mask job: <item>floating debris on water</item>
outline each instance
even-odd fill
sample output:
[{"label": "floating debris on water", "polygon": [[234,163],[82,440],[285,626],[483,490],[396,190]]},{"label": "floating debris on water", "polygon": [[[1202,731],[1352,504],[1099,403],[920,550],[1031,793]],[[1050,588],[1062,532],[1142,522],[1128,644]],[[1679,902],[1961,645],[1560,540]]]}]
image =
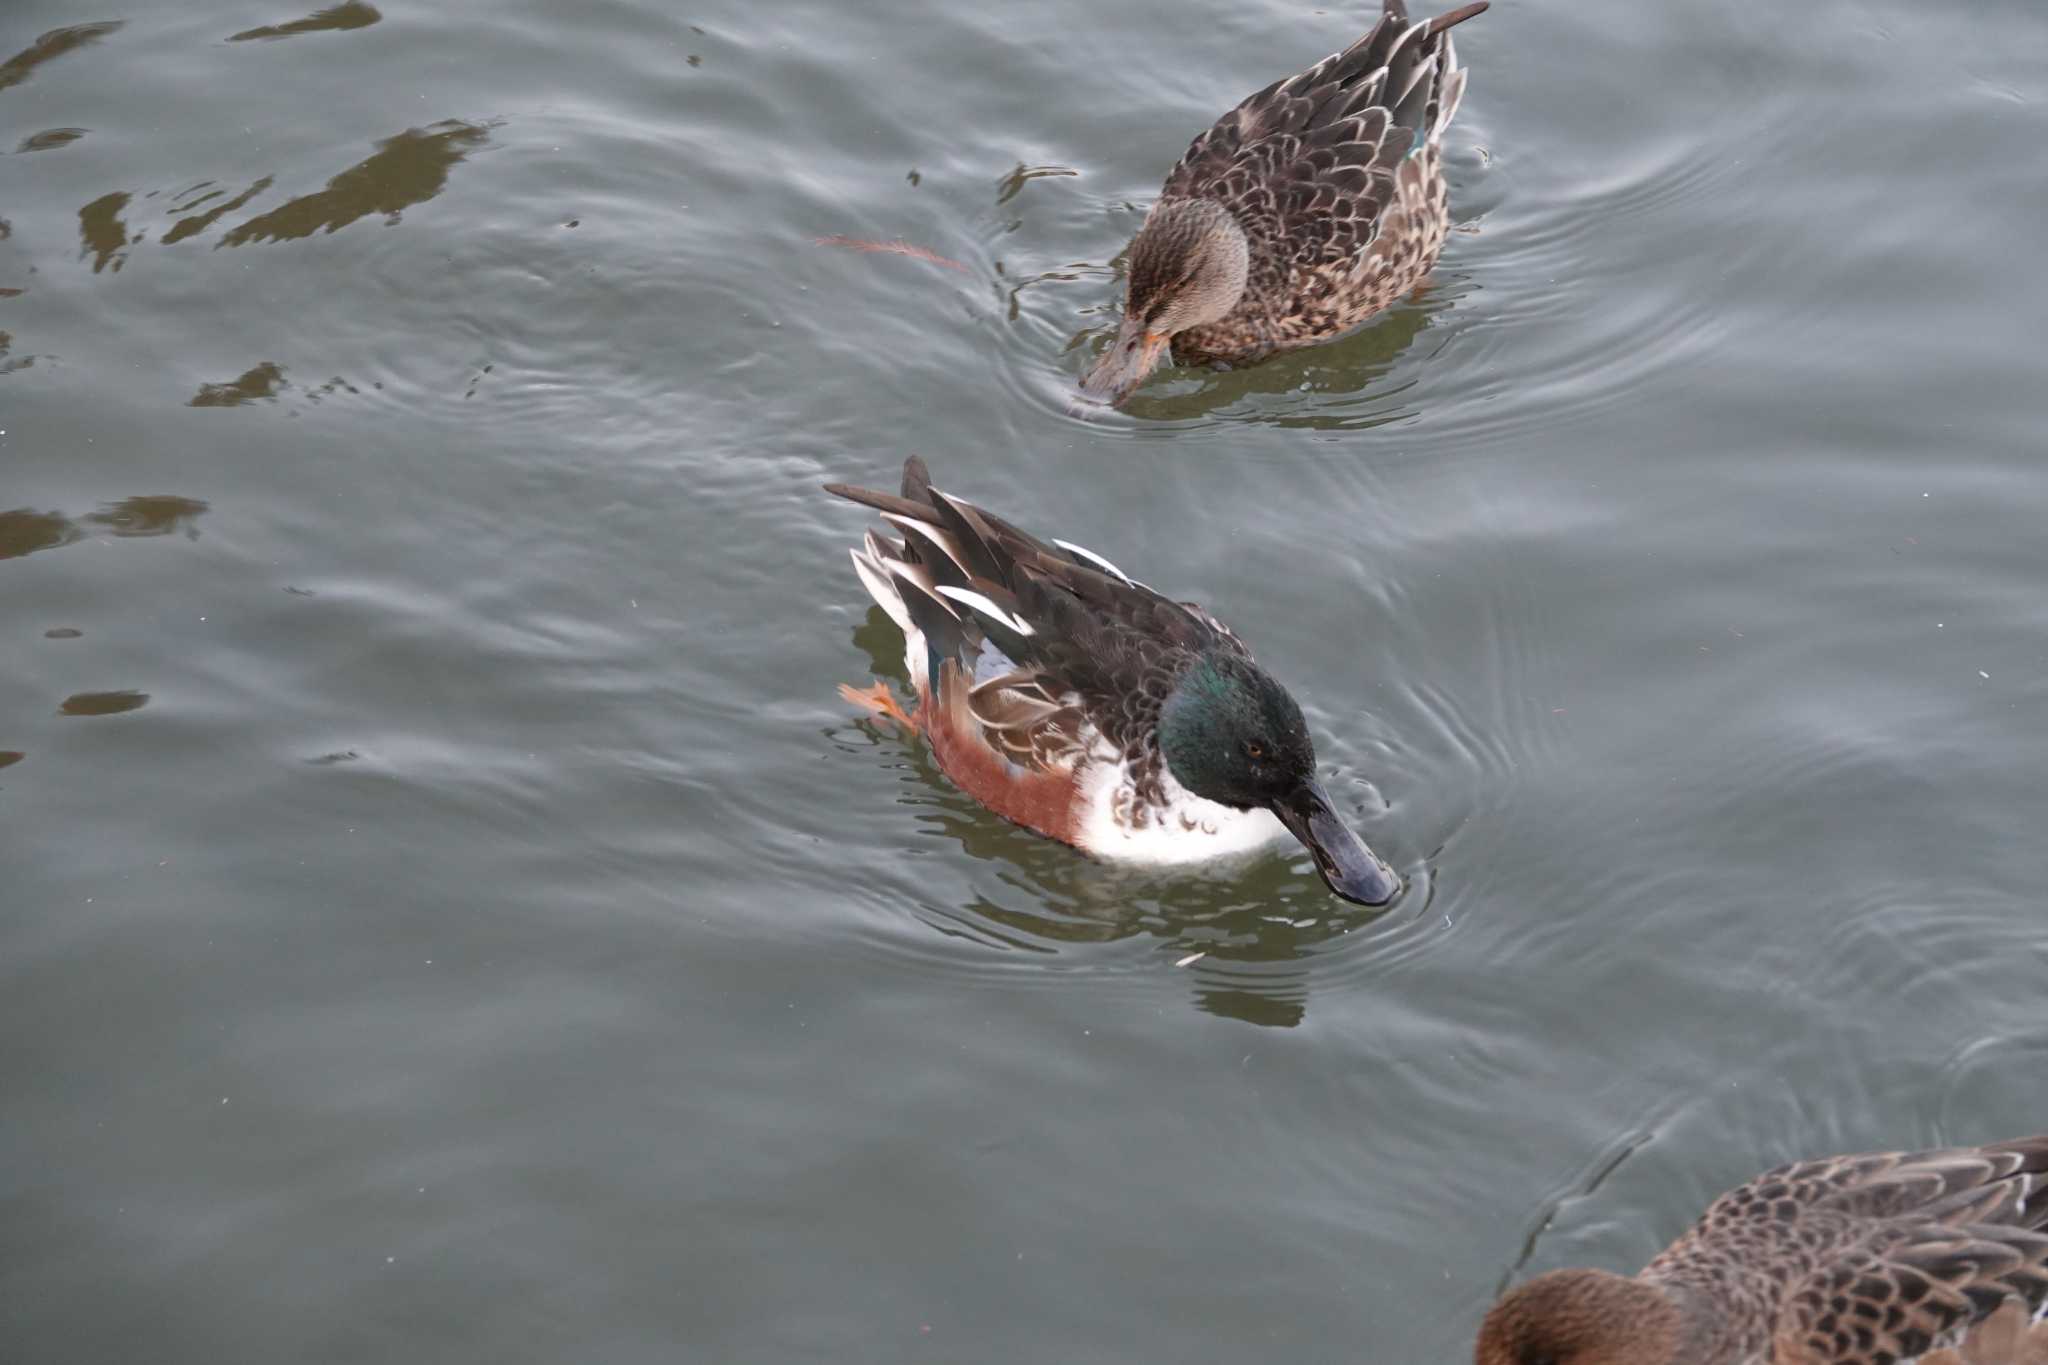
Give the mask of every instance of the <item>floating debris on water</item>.
[{"label": "floating debris on water", "polygon": [[972,273],[966,265],[938,254],[930,249],[899,239],[884,241],[858,238],[835,234],[814,239],[814,245],[840,247],[868,253],[897,254],[921,260],[964,273]]}]

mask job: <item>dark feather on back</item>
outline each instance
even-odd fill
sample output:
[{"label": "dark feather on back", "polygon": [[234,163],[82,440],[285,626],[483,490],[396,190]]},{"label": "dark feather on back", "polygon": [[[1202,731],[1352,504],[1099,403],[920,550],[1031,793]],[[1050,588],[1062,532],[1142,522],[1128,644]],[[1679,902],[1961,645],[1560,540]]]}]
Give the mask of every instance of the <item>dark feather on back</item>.
[{"label": "dark feather on back", "polygon": [[[993,513],[934,489],[922,459],[906,459],[900,496],[834,483],[825,491],[933,527],[965,564],[965,569],[920,533],[908,532],[894,551],[899,558],[928,569],[937,583],[977,592],[1031,628],[1027,636],[953,601],[933,611],[930,603],[913,617],[935,654],[958,658],[971,669],[984,639],[998,648],[1054,698],[1073,692],[1111,743],[1136,756],[1146,749],[1160,709],[1181,674],[1203,653],[1219,651],[1249,659],[1249,650],[1204,612],[1098,568],[1072,553],[1030,535]],[[906,607],[922,594],[905,591]]]}]

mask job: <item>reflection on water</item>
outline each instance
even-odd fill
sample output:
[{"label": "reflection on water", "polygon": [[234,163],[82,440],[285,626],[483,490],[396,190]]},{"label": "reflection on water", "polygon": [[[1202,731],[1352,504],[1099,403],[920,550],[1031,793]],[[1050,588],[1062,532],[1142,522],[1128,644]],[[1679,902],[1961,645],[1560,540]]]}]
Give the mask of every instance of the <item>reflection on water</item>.
[{"label": "reflection on water", "polygon": [[163,244],[170,245],[204,232],[223,216],[244,206],[271,186],[275,178],[266,174],[237,196],[226,200],[204,213],[190,213],[200,204],[219,196],[224,191],[206,188],[213,182],[204,182],[194,189],[207,191],[181,204],[175,204],[169,212],[188,214],[172,226],[160,239]]},{"label": "reflection on water", "polygon": [[84,533],[69,517],[57,512],[38,512],[26,507],[0,513],[0,559],[13,558],[64,545],[81,538]]},{"label": "reflection on water", "polygon": [[204,383],[187,405],[193,407],[230,407],[260,400],[274,399],[279,389],[286,386],[283,369],[276,362],[266,361],[249,369],[235,379],[221,383]]},{"label": "reflection on water", "polygon": [[0,91],[26,81],[37,66],[98,40],[120,29],[125,21],[110,21],[84,24],[45,32],[27,48],[0,64]]},{"label": "reflection on water", "polygon": [[[999,937],[1010,946],[1099,943],[1145,934],[1155,936],[1191,976],[1193,1003],[1203,1012],[1270,1027],[1292,1027],[1302,1022],[1308,1006],[1310,966],[1319,948],[1372,923],[1384,913],[1343,905],[1323,914],[1303,909],[1318,893],[1304,882],[1297,895],[1268,898],[1249,893],[1226,877],[1210,879],[1196,869],[1155,894],[1097,904],[1051,897],[1031,909],[1000,905],[982,897],[966,907],[973,916],[1009,931]],[[961,838],[972,853],[972,836]]]},{"label": "reflection on water", "polygon": [[81,257],[89,255],[93,257],[93,273],[98,274],[109,266],[118,273],[125,261],[130,240],[127,227],[119,215],[130,200],[130,193],[123,191],[106,194],[79,209],[79,225],[82,244]]},{"label": "reflection on water", "polygon": [[126,538],[163,536],[182,530],[189,539],[197,539],[199,533],[194,521],[210,507],[205,501],[169,495],[143,495],[105,504],[77,521],[60,512],[39,512],[25,507],[0,513],[0,559],[14,558],[72,543],[87,536],[89,528],[101,529],[114,536]]},{"label": "reflection on water", "polygon": [[378,23],[382,16],[375,7],[360,0],[345,0],[345,2],[316,12],[304,18],[281,24],[258,27],[234,34],[227,40],[231,42],[273,39],[313,32],[355,29]]},{"label": "reflection on water", "polygon": [[72,717],[91,717],[118,714],[143,708],[149,700],[149,694],[132,690],[80,693],[67,697],[60,707],[60,714]]},{"label": "reflection on water", "polygon": [[1305,1018],[1308,986],[1307,970],[1277,976],[1270,974],[1238,978],[1197,965],[1192,969],[1196,977],[1195,1003],[1203,1012],[1264,1027],[1287,1028],[1297,1027]]},{"label": "reflection on water", "polygon": [[412,128],[378,143],[376,153],[333,177],[323,190],[294,199],[227,232],[218,244],[224,246],[303,238],[322,230],[332,233],[370,214],[384,214],[388,225],[399,223],[402,210],[437,196],[444,189],[451,169],[488,138],[489,126],[448,119],[424,129]]},{"label": "reflection on water", "polygon": [[[1241,890],[1232,896],[1241,903],[1227,910],[1204,909],[1199,903],[1232,894],[1210,884],[1196,870],[1168,893],[1110,904],[1054,903],[1050,896],[1042,914],[1020,910],[982,896],[971,899],[956,910],[928,908],[922,918],[938,934],[974,943],[1039,954],[1058,953],[1058,946],[1111,942],[1151,933],[1189,981],[1191,1003],[1202,1012],[1267,1027],[1293,1028],[1305,1020],[1317,947],[1364,926],[1375,916],[1346,912],[1328,921],[1297,924],[1271,912],[1271,904],[1246,905]],[[968,852],[975,852],[975,820],[963,819],[946,824]],[[1106,871],[1070,850],[1053,850],[1098,874]]]},{"label": "reflection on water", "polygon": [[199,532],[193,523],[210,505],[204,501],[170,495],[133,496],[102,507],[84,518],[85,522],[104,528],[117,537],[148,537],[168,535],[182,530],[188,539],[197,539]]},{"label": "reflection on water", "polygon": [[[10,358],[13,340],[12,333],[0,329],[0,377],[33,366],[36,357],[32,355]],[[0,298],[20,293],[19,290],[0,290]]]},{"label": "reflection on water", "polygon": [[[294,198],[225,232],[216,247],[305,238],[322,230],[331,233],[372,214],[383,214],[388,226],[400,222],[402,211],[441,194],[452,168],[489,139],[489,125],[450,120],[423,128],[412,128],[378,143],[374,154],[334,176],[322,190]],[[131,231],[122,216],[132,200],[131,192],[116,191],[100,196],[78,210],[82,257],[91,257],[93,273],[121,270],[131,247],[147,235]],[[161,236],[161,244],[172,245],[204,233],[223,217],[247,205],[274,185],[274,176],[264,175],[234,197],[211,203],[225,192],[209,180],[180,191],[168,212],[181,217]],[[4,221],[0,221],[0,237],[7,235]],[[195,406],[217,405],[193,400]]]},{"label": "reflection on water", "polygon": [[1003,205],[1015,198],[1032,180],[1050,177],[1078,177],[1081,173],[1076,169],[1057,165],[1029,166],[1019,163],[1014,169],[999,180],[996,204]]},{"label": "reflection on water", "polygon": [[27,136],[17,146],[17,152],[25,153],[52,149],[66,145],[84,136],[88,130],[80,127],[61,127],[47,130]]}]

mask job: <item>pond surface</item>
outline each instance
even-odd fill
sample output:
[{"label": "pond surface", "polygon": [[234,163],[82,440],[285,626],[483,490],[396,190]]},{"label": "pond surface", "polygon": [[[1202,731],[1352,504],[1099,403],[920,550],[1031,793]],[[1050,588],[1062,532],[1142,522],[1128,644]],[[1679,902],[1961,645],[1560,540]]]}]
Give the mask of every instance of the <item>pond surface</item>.
[{"label": "pond surface", "polygon": [[[1168,372],[1116,416],[1077,421],[1065,395],[1117,310],[1121,251],[1186,140],[1239,97],[1351,40],[1370,13],[1292,3],[524,2],[353,0],[313,14],[241,0],[107,10],[14,0],[0,24],[0,1317],[11,1361],[1458,1361],[1503,1278],[1572,1262],[1633,1269],[1721,1188],[1792,1155],[1999,1137],[2048,1127],[2048,469],[2043,450],[2048,15],[2033,1],[1827,0],[1766,13],[1732,0],[1504,0],[1458,33],[1472,79],[1448,148],[1458,226],[1432,288],[1354,338],[1239,373]],[[818,491],[827,478],[890,486],[910,450],[949,488],[1215,609],[1304,702],[1332,791],[1410,887],[1380,915],[1330,899],[1298,852],[1189,877],[1120,874],[1011,829],[956,794],[920,748],[851,714],[834,687],[899,674],[901,642],[849,571],[865,514]],[[831,235],[911,243],[963,266],[817,245]]]}]

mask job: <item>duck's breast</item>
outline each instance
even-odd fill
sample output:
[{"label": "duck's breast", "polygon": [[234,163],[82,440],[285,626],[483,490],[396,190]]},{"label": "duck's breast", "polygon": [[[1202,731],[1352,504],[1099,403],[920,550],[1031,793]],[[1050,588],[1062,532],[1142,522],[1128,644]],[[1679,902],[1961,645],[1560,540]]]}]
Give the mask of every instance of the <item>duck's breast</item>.
[{"label": "duck's breast", "polygon": [[1127,759],[1099,752],[1080,770],[1074,844],[1105,860],[1160,866],[1187,865],[1249,854],[1286,838],[1287,830],[1269,810],[1239,810],[1194,795],[1163,770],[1159,773],[1157,798],[1148,797]]}]

